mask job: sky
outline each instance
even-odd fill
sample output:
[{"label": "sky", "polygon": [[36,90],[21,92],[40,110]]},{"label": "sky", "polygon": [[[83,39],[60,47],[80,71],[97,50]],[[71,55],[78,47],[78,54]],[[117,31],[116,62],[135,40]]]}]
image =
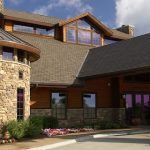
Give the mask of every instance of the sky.
[{"label": "sky", "polygon": [[121,26],[124,25],[129,25],[133,26],[135,31],[135,35],[141,35],[150,32],[150,0],[4,0],[5,2],[5,7],[10,9],[14,9],[24,11],[41,14],[42,15],[46,15],[53,16],[64,19],[68,19],[69,18],[80,14],[81,13],[89,11],[90,12],[101,21],[108,26],[112,28],[116,28]]}]

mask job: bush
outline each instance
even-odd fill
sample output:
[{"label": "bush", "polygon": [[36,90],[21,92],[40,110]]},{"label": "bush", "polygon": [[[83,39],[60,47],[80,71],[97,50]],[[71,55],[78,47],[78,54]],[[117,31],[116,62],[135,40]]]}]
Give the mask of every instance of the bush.
[{"label": "bush", "polygon": [[121,122],[117,122],[105,121],[101,121],[99,124],[98,129],[114,129],[127,128],[128,127],[125,123]]},{"label": "bush", "polygon": [[43,127],[43,117],[32,117],[31,119],[30,117],[29,124],[29,125],[26,131],[26,132],[25,136],[28,137],[35,137],[39,135],[40,135],[41,131]]},{"label": "bush", "polygon": [[8,130],[11,136],[17,139],[21,139],[21,138],[25,137],[27,130],[29,127],[29,121],[28,120],[26,121],[17,121],[19,122],[15,121],[11,121],[4,125],[3,130],[6,129]]},{"label": "bush", "polygon": [[57,128],[58,126],[58,122],[57,118],[50,116],[47,116],[43,117],[43,126],[44,130],[46,128]]}]

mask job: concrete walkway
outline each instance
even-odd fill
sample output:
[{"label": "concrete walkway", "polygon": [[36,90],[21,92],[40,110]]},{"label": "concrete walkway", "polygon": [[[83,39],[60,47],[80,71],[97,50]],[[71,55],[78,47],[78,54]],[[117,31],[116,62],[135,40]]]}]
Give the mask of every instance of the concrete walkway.
[{"label": "concrete walkway", "polygon": [[36,139],[28,139],[12,144],[0,145],[0,150],[23,150],[27,149],[34,150],[45,150],[50,148],[51,149],[55,147],[59,147],[63,145],[66,145],[89,139],[97,138],[102,137],[104,137],[112,135],[124,135],[141,133],[150,133],[150,127],[142,127],[138,128],[123,129],[113,130],[100,130],[93,132],[84,133],[80,133],[72,134],[64,136],[50,137],[52,138],[43,137]]}]

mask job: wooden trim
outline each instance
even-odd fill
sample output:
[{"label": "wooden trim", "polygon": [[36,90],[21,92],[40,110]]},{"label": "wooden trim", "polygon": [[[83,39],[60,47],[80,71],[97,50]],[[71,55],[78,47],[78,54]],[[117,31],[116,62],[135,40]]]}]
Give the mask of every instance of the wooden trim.
[{"label": "wooden trim", "polygon": [[63,26],[67,24],[77,20],[81,18],[86,17],[94,24],[99,28],[103,30],[105,31],[103,32],[107,33],[105,34],[109,36],[113,35],[113,33],[111,29],[110,29],[98,20],[91,14],[89,12],[85,12],[87,13],[84,13],[78,16],[68,19],[69,20],[59,22],[59,26]]},{"label": "wooden trim", "polygon": [[33,47],[23,44],[10,41],[0,40],[0,45],[2,46],[14,48],[24,50],[31,53],[33,56],[33,60],[30,61],[34,61],[38,59],[39,59],[40,55],[40,50],[34,47]]},{"label": "wooden trim", "polygon": [[4,15],[4,19],[15,21],[28,23],[32,24],[41,25],[39,26],[51,27],[55,25],[52,24],[43,22],[31,20],[29,19],[25,19],[11,16]]}]

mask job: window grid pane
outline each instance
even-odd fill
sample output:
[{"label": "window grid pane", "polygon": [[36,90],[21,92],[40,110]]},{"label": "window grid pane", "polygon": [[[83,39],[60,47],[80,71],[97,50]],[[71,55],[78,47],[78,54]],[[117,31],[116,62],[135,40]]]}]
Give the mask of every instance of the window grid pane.
[{"label": "window grid pane", "polygon": [[81,44],[91,44],[92,43],[91,38],[91,32],[89,31],[78,30],[78,42]]},{"label": "window grid pane", "polygon": [[84,109],[84,118],[87,119],[92,119],[96,118],[96,94],[93,94],[87,93],[83,95],[83,99]]},{"label": "window grid pane", "polygon": [[57,117],[59,119],[65,119],[66,117],[66,103],[67,97],[65,93],[52,93],[52,116]]},{"label": "window grid pane", "polygon": [[68,28],[67,31],[67,41],[75,43],[76,41],[76,33],[75,29]]},{"label": "window grid pane", "polygon": [[20,119],[22,120],[24,117],[24,90],[22,89],[17,89],[17,120],[21,120]]}]

